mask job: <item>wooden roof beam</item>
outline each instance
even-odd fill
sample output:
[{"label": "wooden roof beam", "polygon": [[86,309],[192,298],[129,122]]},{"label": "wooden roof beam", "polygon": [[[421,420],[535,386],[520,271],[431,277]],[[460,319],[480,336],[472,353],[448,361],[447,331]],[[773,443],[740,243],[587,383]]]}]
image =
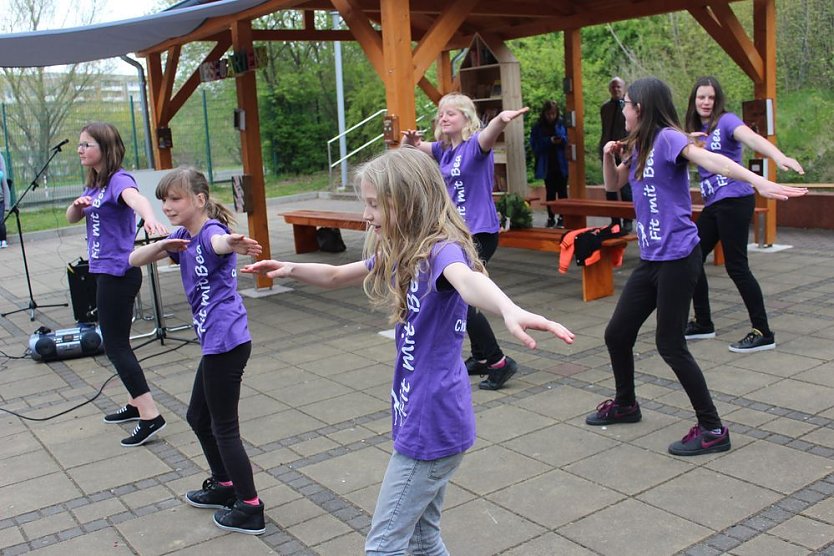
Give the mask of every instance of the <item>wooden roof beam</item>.
[{"label": "wooden roof beam", "polygon": [[728,4],[712,4],[708,6],[688,9],[689,12],[730,57],[748,76],[754,82],[761,82],[764,77],[764,61],[752,42],[746,34],[744,29]]},{"label": "wooden roof beam", "polygon": [[157,104],[156,108],[161,122],[169,122],[173,114],[170,113],[170,100],[176,76],[176,72],[181,51],[181,45],[176,45],[168,49],[165,65],[165,68],[160,85],[159,91],[159,95],[156,99]]},{"label": "wooden roof beam", "polygon": [[169,103],[166,114],[170,120],[174,116],[194,92],[201,82],[200,71],[200,65],[206,62],[211,62],[219,60],[231,46],[232,42],[231,31],[226,36],[217,43],[210,53],[207,54],[201,63],[182,85],[177,93],[173,97]]},{"label": "wooden roof beam", "polygon": [[288,29],[277,29],[261,30],[253,29],[252,34],[253,41],[352,41],[357,40],[349,30],[328,30]]},{"label": "wooden roof beam", "polygon": [[332,0],[333,5],[348,25],[351,33],[359,43],[375,70],[382,80],[386,83],[382,41],[379,32],[374,29],[365,15],[356,0]]},{"label": "wooden roof beam", "polygon": [[458,0],[449,3],[419,43],[413,54],[415,84],[419,82],[440,53],[445,49],[446,45],[464,21],[473,8],[480,0]]}]

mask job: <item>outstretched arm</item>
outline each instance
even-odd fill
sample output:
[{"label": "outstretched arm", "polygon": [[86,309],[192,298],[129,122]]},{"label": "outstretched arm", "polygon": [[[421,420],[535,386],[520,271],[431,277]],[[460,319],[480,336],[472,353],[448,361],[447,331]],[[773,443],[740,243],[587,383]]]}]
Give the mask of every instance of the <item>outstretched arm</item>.
[{"label": "outstretched arm", "polygon": [[216,234],[211,237],[211,242],[212,248],[217,255],[225,255],[234,251],[238,254],[257,257],[262,252],[262,248],[259,243],[255,240],[238,233],[230,234]]},{"label": "outstretched arm", "polygon": [[145,265],[168,257],[170,253],[185,251],[190,241],[185,239],[164,239],[135,249],[129,256],[129,264],[136,267]]},{"label": "outstretched arm", "polygon": [[167,228],[157,220],[150,202],[136,189],[128,187],[124,190],[121,195],[122,200],[138,214],[144,221],[144,230],[150,235],[168,235]]},{"label": "outstretched arm", "polygon": [[458,292],[467,304],[498,315],[502,317],[508,330],[527,347],[533,350],[536,346],[536,341],[524,331],[531,329],[546,331],[569,344],[573,343],[575,335],[563,326],[540,315],[529,312],[519,307],[502,292],[494,282],[482,273],[473,271],[463,263],[457,262],[449,265],[443,270],[443,275]]},{"label": "outstretched arm", "polygon": [[780,200],[786,200],[791,197],[803,196],[808,192],[807,188],[781,185],[770,181],[752,172],[724,156],[690,144],[681,151],[681,155],[693,163],[713,173],[722,175],[731,179],[748,182],[764,197]]},{"label": "outstretched arm", "polygon": [[511,121],[529,111],[529,107],[525,107],[518,110],[504,110],[491,120],[484,130],[478,134],[478,141],[482,151],[487,152],[493,148],[499,136]]},{"label": "outstretched arm", "polygon": [[417,130],[409,130],[411,129],[402,131],[403,139],[403,143],[417,148],[427,154],[432,155],[432,148],[433,142],[422,140],[422,133]]},{"label": "outstretched arm", "polygon": [[292,278],[313,285],[325,288],[335,288],[346,285],[359,285],[369,272],[363,260],[343,265],[333,265],[317,263],[303,263],[268,260],[263,260],[243,267],[240,272],[265,275],[271,278]]},{"label": "outstretched arm", "polygon": [[792,158],[788,157],[775,145],[745,125],[740,125],[734,130],[733,135],[735,139],[754,151],[758,152],[775,161],[780,170],[785,170],[790,169],[802,175],[805,172],[799,162]]}]

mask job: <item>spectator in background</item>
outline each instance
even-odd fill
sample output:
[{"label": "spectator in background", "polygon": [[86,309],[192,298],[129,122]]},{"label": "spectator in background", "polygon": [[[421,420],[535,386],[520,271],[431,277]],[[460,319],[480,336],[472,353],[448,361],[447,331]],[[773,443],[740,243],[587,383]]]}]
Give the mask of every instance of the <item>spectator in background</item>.
[{"label": "spectator in background", "polygon": [[[608,86],[611,99],[600,107],[601,129],[601,135],[598,147],[598,151],[601,161],[603,158],[603,147],[610,141],[619,141],[625,138],[627,134],[623,112],[623,103],[625,87],[624,79],[614,76]],[[632,201],[631,185],[627,184],[620,190],[619,194],[615,191],[606,191],[606,200],[615,200]],[[623,220],[622,227],[625,232],[632,232],[632,220]],[[612,217],[612,224],[620,224],[620,219]],[[621,162],[618,158],[615,163],[619,164]]]},{"label": "spectator in background", "polygon": [[[533,125],[529,141],[532,150],[535,156],[535,179],[544,179],[546,190],[546,201],[558,199],[567,198],[568,165],[565,153],[567,141],[567,134],[566,129],[562,121],[559,108],[556,102],[552,100],[546,100],[543,105],[539,120]],[[562,215],[556,219],[552,208],[547,206],[548,218],[546,227],[564,227]]]}]

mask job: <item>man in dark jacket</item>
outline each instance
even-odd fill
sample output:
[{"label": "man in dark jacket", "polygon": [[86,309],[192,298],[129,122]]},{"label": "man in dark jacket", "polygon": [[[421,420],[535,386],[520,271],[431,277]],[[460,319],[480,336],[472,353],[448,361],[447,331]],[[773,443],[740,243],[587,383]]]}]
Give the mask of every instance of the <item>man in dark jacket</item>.
[{"label": "man in dark jacket", "polygon": [[[628,135],[625,129],[625,119],[622,112],[625,87],[625,81],[619,77],[613,77],[608,85],[611,98],[601,106],[600,111],[602,130],[598,148],[598,152],[601,160],[604,145],[610,141],[620,141]],[[627,184],[619,191],[623,201],[632,201],[631,185]],[[622,224],[623,231],[632,232],[632,220],[625,220]],[[618,192],[606,192],[606,200],[618,200]],[[620,224],[620,219],[612,218],[611,224]]]}]

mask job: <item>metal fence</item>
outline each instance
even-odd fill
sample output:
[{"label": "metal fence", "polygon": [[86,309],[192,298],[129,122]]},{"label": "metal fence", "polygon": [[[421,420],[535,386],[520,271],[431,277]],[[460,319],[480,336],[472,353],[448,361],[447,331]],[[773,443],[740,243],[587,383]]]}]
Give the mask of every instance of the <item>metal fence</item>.
[{"label": "metal fence", "polygon": [[[90,121],[106,121],[118,127],[126,148],[124,167],[129,170],[151,168],[145,150],[145,130],[141,106],[138,97],[131,96],[117,101],[78,102],[73,105],[55,137],[60,141],[66,138],[70,141],[53,160],[38,182],[38,187],[28,193],[21,203],[21,208],[33,208],[39,205],[68,202],[83,193],[84,170],[79,161],[75,147],[80,129]],[[192,95],[170,123],[174,145],[174,165],[192,165],[204,171],[212,181],[229,181],[232,175],[242,173],[239,135],[233,128],[234,84],[231,80],[202,87],[201,94]],[[13,122],[14,104],[0,104],[1,117],[0,122],[0,152],[6,159],[7,176],[13,180],[12,200],[30,184],[39,170],[34,161],[40,159],[26,140],[24,130]]]}]

